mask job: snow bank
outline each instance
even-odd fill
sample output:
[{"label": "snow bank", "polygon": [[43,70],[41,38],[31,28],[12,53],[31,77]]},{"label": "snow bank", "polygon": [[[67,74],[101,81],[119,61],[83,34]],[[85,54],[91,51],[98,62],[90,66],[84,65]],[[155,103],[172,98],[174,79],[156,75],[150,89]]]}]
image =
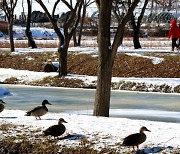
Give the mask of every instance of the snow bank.
[{"label": "snow bank", "polygon": [[37,72],[23,70],[19,70],[9,69],[0,68],[0,82],[4,82],[5,80],[13,77],[18,79],[19,81],[23,83],[23,82],[27,82],[28,83],[34,81],[40,80],[46,77],[50,76],[54,76],[58,75],[57,73],[53,73]]}]

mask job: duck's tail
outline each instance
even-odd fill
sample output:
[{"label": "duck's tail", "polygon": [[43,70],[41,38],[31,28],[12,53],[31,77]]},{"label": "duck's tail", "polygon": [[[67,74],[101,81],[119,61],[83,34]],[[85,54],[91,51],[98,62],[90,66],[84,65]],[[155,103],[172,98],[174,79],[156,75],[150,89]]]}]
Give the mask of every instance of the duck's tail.
[{"label": "duck's tail", "polygon": [[25,116],[31,116],[31,112],[26,112]]},{"label": "duck's tail", "polygon": [[46,136],[50,135],[48,131],[46,130],[44,130],[43,133],[44,136]]}]

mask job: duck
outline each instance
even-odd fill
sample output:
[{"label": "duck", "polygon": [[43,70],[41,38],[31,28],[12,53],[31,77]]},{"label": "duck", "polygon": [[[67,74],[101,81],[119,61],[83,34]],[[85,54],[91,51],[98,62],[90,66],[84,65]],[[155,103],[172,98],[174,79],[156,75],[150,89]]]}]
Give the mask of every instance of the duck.
[{"label": "duck", "polygon": [[50,135],[55,137],[62,136],[60,135],[64,134],[65,130],[66,132],[66,127],[61,123],[68,123],[62,118],[60,118],[57,125],[50,126],[50,127],[43,131],[44,135],[46,136]]},{"label": "duck", "polygon": [[4,107],[5,102],[1,99],[0,100],[0,112],[2,112],[4,110],[5,106]]},{"label": "duck", "polygon": [[48,111],[48,107],[47,109],[46,104],[51,105],[53,105],[47,101],[49,100],[43,100],[42,105],[43,106],[38,106],[34,108],[31,110],[27,111],[25,116],[34,116],[37,120],[39,117],[39,120],[41,120],[41,116],[45,115]]},{"label": "duck", "polygon": [[139,145],[143,143],[144,141],[145,143],[146,137],[146,136],[144,132],[145,131],[149,131],[150,132],[150,130],[148,130],[145,126],[141,127],[139,133],[131,134],[124,138],[123,141],[122,145],[125,146],[133,146],[133,150],[135,145],[137,148],[138,149],[139,149]]}]

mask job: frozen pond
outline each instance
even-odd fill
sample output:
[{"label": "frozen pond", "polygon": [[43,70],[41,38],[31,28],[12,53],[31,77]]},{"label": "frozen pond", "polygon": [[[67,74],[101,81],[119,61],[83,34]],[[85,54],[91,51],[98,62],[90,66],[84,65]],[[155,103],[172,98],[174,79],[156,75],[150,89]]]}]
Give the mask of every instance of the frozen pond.
[{"label": "frozen pond", "polygon": [[[3,99],[6,103],[6,109],[10,109],[27,110],[31,109],[33,107],[41,104],[42,100],[46,99],[54,105],[48,107],[50,112],[58,112],[58,113],[62,112],[80,114],[88,114],[92,115],[93,108],[95,95],[95,90],[85,89],[70,89],[66,88],[36,87],[27,86],[7,85],[0,85],[0,86],[5,88],[9,90],[13,95]],[[112,91],[111,98],[111,102],[110,117],[123,117],[135,119],[142,119],[160,121],[171,122],[175,122],[180,123],[180,94],[170,94],[148,93],[132,92]]]}]

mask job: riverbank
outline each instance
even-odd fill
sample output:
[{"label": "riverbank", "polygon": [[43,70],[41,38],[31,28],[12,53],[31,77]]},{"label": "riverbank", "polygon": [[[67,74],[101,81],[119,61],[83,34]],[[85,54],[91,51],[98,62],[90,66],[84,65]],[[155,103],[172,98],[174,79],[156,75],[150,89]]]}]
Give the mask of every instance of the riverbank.
[{"label": "riverbank", "polygon": [[[19,70],[12,69],[0,68],[0,83],[3,84],[12,84],[29,85],[36,86],[57,87],[61,87],[78,88],[82,88],[95,89],[96,85],[97,77],[95,76],[80,75],[74,74],[69,74],[66,76],[62,78],[58,78],[58,73],[55,72],[51,73],[39,72]],[[132,77],[126,78],[117,77],[113,77],[112,80],[112,90],[122,90],[133,91],[152,92],[173,93],[180,93],[180,78],[136,78]]]},{"label": "riverbank", "polygon": [[[84,54],[80,52],[78,53],[79,48],[74,51],[68,55],[68,73],[67,77],[59,78],[57,72],[46,73],[43,71],[46,64],[52,62],[57,62],[58,58],[58,54],[54,52],[41,52],[43,51],[36,52],[32,51],[24,52],[20,51],[12,54],[8,52],[0,52],[1,61],[0,66],[0,83],[9,84],[20,84],[42,86],[64,87],[79,88],[89,88],[94,89],[96,88],[97,72],[97,53],[91,54]],[[180,67],[177,67],[180,62],[180,55],[171,53],[147,53],[118,53],[116,57],[115,62],[113,69],[112,89],[117,90],[141,91],[148,92],[178,93],[180,93]]]}]

